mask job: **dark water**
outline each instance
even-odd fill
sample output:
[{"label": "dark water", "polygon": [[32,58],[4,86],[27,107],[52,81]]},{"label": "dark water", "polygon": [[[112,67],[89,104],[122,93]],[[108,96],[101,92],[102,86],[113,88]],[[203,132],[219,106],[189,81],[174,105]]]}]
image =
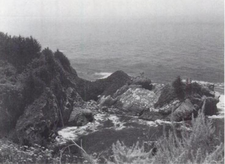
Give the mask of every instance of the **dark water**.
[{"label": "dark water", "polygon": [[33,36],[39,40],[43,47],[49,47],[54,50],[59,49],[63,51],[71,60],[72,65],[81,77],[92,80],[101,77],[101,73],[110,73],[119,70],[123,70],[131,75],[137,75],[143,72],[155,82],[169,82],[179,75],[184,78],[191,78],[197,80],[222,83],[224,79],[224,38],[224,24],[208,23],[151,23],[151,20],[141,20],[134,22],[130,22],[126,21],[117,23],[110,23],[106,22],[102,23],[91,22],[87,23],[80,23],[68,21],[55,22],[40,20],[30,20],[27,18],[14,20],[7,20],[7,27],[0,26],[0,31],[7,32],[13,35]]},{"label": "dark water", "polygon": [[[156,82],[167,82],[172,80],[179,75],[185,78],[190,78],[198,80],[213,82],[223,82],[223,69],[224,65],[223,46],[223,26],[208,24],[162,24],[158,25],[152,25],[136,27],[132,27],[120,33],[117,31],[110,32],[106,35],[96,34],[100,39],[87,41],[84,45],[90,45],[90,51],[83,55],[86,57],[77,57],[77,59],[71,60],[74,66],[83,77],[92,79],[96,79],[95,72],[112,72],[120,69],[132,75],[137,75],[142,72]],[[119,35],[113,36],[114,33],[119,33]]]}]

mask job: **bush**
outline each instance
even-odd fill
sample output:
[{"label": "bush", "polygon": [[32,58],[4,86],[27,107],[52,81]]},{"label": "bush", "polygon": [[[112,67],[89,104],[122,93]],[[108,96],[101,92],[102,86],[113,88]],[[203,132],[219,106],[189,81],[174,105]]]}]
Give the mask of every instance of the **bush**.
[{"label": "bush", "polygon": [[15,164],[24,163],[22,164],[39,163],[59,163],[59,158],[53,158],[52,155],[52,151],[48,149],[40,147],[41,146],[36,145],[36,147],[31,147],[23,146],[21,147],[7,140],[0,140],[0,163]]},{"label": "bush", "polygon": [[[179,137],[175,129],[175,125],[171,125],[173,130],[166,134],[164,131],[164,135],[157,141],[156,146],[156,154],[153,154],[153,149],[149,152],[145,152],[142,146],[138,146],[138,143],[131,147],[127,147],[122,143],[118,142],[113,145],[113,151],[114,163],[118,164],[122,163],[141,164],[149,163],[150,164],[197,164],[224,163],[224,145],[222,141],[214,134],[215,129],[212,125],[211,121],[206,119],[203,113],[199,113],[198,117],[192,120],[192,127],[191,129],[184,124],[183,123],[183,128],[186,129],[181,132],[181,136]],[[109,164],[113,162],[108,161]]]}]

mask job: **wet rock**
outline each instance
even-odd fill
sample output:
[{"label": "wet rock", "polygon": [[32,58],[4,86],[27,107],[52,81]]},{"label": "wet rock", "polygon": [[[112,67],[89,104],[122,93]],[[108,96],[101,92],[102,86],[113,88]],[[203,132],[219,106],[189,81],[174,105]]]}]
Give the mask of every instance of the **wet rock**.
[{"label": "wet rock", "polygon": [[161,114],[160,112],[156,111],[144,110],[146,111],[143,111],[139,117],[141,119],[151,121],[155,121],[159,119],[162,120],[166,118],[165,115]]},{"label": "wet rock", "polygon": [[218,114],[217,103],[219,102],[219,98],[205,97],[204,99],[204,103],[202,107],[203,111],[204,111],[205,115],[214,115]]},{"label": "wet rock", "polygon": [[74,108],[74,109],[71,114],[69,119],[68,124],[70,126],[81,126],[85,125],[89,122],[92,122],[94,119],[94,117],[91,110],[87,109],[78,108]]}]

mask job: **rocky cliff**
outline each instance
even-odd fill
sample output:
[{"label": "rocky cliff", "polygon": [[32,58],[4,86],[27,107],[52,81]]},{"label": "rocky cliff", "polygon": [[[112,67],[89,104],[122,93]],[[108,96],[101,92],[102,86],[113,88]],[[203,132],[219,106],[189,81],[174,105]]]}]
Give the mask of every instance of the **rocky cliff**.
[{"label": "rocky cliff", "polygon": [[[132,78],[122,71],[117,71],[107,78],[98,80],[92,82],[79,78],[76,72],[70,65],[69,61],[64,54],[59,51],[53,52],[47,48],[41,51],[39,44],[32,38],[22,38],[10,37],[1,33],[0,38],[0,92],[0,130],[1,134],[6,134],[9,132],[13,132],[15,140],[20,143],[29,145],[38,144],[44,145],[57,130],[59,128],[66,126],[82,126],[93,120],[95,112],[106,112],[130,115],[149,120],[164,119],[171,119],[177,121],[191,119],[192,115],[197,115],[199,110],[203,110],[206,115],[212,115],[217,113],[216,104],[218,100],[213,91],[208,87],[193,83],[187,85],[183,84],[179,89],[183,89],[182,99],[173,84],[164,85],[152,84],[150,79],[142,77]],[[18,43],[24,51],[18,52],[18,48],[8,51],[9,47],[14,47]],[[33,50],[26,50],[26,44],[37,44]],[[24,62],[20,58],[29,55],[29,53],[35,53]],[[17,58],[20,64],[16,63]]]}]

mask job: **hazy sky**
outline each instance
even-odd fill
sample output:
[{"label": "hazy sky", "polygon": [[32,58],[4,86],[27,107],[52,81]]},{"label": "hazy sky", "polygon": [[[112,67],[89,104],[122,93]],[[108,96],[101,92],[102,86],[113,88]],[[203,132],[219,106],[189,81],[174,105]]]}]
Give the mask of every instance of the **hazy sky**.
[{"label": "hazy sky", "polygon": [[172,18],[176,19],[203,20],[212,20],[223,21],[224,9],[224,0],[0,0],[0,19],[8,19],[18,17],[26,17],[38,19],[50,19],[55,20],[70,19],[80,21],[90,21],[95,20],[104,21],[112,19],[137,19],[141,18],[162,19]]}]

